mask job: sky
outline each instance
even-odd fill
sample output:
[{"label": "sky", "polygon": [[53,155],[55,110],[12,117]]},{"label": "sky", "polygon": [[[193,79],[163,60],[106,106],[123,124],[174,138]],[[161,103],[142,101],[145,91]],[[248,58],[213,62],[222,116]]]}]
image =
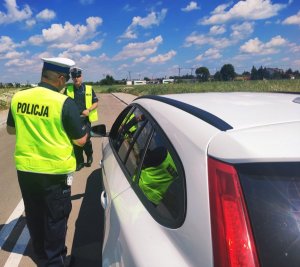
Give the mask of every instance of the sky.
[{"label": "sky", "polygon": [[300,0],[246,0],[242,1],[198,0],[193,1],[177,0],[122,0],[53,0],[49,1],[29,0],[2,0],[0,4],[0,82],[36,83],[40,81],[41,69],[43,64],[41,58],[58,57],[70,58],[76,62],[76,66],[82,68],[84,81],[99,81],[109,75],[116,79],[168,78],[172,76],[195,74],[195,68],[207,67],[212,75],[225,64],[232,64],[239,75],[245,71],[251,71],[252,67],[270,67],[274,68],[300,70]]}]

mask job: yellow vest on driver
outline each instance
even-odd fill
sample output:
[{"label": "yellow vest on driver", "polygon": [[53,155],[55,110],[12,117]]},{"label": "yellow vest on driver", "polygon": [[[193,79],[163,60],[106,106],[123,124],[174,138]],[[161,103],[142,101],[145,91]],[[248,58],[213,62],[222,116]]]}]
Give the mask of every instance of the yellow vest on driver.
[{"label": "yellow vest on driver", "polygon": [[[89,109],[92,105],[92,86],[88,85],[85,85],[85,99],[86,109]],[[90,122],[93,122],[98,120],[98,115],[97,108],[91,111],[90,112],[88,117]],[[73,99],[74,99],[74,87],[72,84],[67,86],[67,95]]]},{"label": "yellow vest on driver", "polygon": [[14,156],[17,170],[36,173],[55,174],[66,174],[75,171],[76,163],[72,143],[64,129],[62,122],[62,108],[67,96],[51,90],[39,87],[38,87],[17,92],[12,98],[11,107],[12,114],[15,122],[16,134],[16,143]]}]

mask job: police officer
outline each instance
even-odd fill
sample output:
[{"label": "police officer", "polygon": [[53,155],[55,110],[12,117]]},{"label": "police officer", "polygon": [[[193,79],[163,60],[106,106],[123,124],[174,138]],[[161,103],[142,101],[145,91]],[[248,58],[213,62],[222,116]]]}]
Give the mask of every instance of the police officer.
[{"label": "police officer", "polygon": [[[79,109],[81,115],[81,119],[87,128],[87,132],[90,133],[91,123],[98,120],[97,105],[98,107],[98,99],[91,85],[87,85],[83,83],[82,70],[81,68],[71,68],[71,75],[73,80],[73,84],[68,85],[65,94],[73,98]],[[78,171],[84,167],[83,151],[85,152],[87,159],[86,167],[90,167],[93,161],[93,156],[92,158],[93,152],[92,143],[90,139],[90,135],[89,133],[88,139],[86,143],[83,147],[84,148],[74,145],[74,149],[75,153],[77,166],[76,171]]]},{"label": "police officer", "polygon": [[87,138],[86,130],[80,119],[78,108],[72,99],[60,93],[69,77],[70,67],[74,65],[74,61],[64,58],[44,58],[41,81],[37,87],[17,92],[12,99],[7,121],[7,133],[16,135],[16,143],[14,155],[19,183],[24,203],[27,224],[31,238],[34,251],[42,266],[65,266],[65,260],[67,249],[65,243],[68,218],[72,208],[70,184],[67,179],[69,174],[75,171],[76,162],[72,143],[83,147]]},{"label": "police officer", "polygon": [[[178,176],[175,164],[170,154],[166,148],[162,146],[159,146],[152,150],[149,149],[146,153],[140,175],[139,186],[144,193],[147,198],[155,205],[159,205],[169,187],[174,181]],[[137,177],[133,177],[134,182]]]}]

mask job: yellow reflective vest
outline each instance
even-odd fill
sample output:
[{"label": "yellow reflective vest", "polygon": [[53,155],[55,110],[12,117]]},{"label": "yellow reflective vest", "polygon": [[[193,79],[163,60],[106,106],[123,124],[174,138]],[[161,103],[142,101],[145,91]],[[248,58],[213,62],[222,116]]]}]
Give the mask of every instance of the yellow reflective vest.
[{"label": "yellow reflective vest", "polygon": [[43,87],[36,87],[34,88],[20,91],[12,97],[11,108],[12,114],[15,122],[16,134],[16,143],[14,156],[17,170],[36,173],[55,174],[66,174],[75,171],[76,163],[72,143],[64,129],[62,122],[62,108],[67,96]]},{"label": "yellow reflective vest", "polygon": [[[166,192],[170,185],[176,178],[178,176],[175,164],[171,156],[168,151],[167,156],[164,160],[159,166],[151,167],[146,168],[141,170],[139,182],[139,186],[144,193],[147,198],[157,206],[163,198]],[[135,176],[134,179],[135,182]]]},{"label": "yellow reflective vest", "polygon": [[[88,85],[85,85],[85,99],[86,109],[89,109],[92,105],[92,86]],[[93,109],[95,110],[90,111],[89,116],[89,121],[92,122],[97,121],[98,119],[98,114],[97,109]],[[73,99],[74,99],[74,84],[73,86],[72,84],[67,86],[67,95]]]}]

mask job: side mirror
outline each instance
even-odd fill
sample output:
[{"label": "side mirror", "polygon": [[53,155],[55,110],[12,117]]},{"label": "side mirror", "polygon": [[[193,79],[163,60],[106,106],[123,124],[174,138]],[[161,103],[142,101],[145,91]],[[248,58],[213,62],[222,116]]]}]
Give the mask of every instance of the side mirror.
[{"label": "side mirror", "polygon": [[104,137],[108,136],[108,133],[106,131],[106,125],[104,124],[99,124],[101,125],[96,125],[91,127],[91,133],[90,131],[91,137]]}]

